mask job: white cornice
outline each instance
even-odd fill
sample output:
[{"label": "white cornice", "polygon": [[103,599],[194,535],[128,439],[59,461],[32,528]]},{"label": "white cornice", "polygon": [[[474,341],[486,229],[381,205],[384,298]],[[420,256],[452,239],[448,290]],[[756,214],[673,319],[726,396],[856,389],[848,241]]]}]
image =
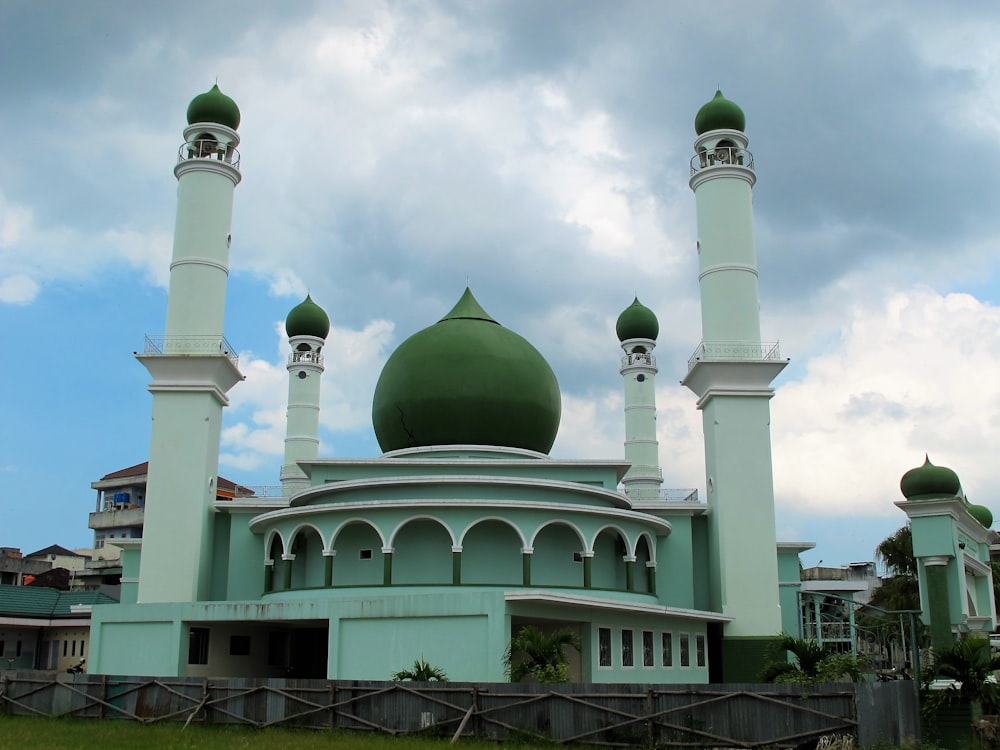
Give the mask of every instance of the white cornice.
[{"label": "white cornice", "polygon": [[565,503],[506,500],[432,499],[411,500],[377,500],[291,507],[272,510],[257,516],[249,521],[250,530],[261,533],[266,526],[283,520],[328,514],[356,513],[360,511],[419,508],[456,509],[460,510],[498,508],[506,510],[540,510],[556,514],[561,518],[577,515],[594,515],[628,520],[650,526],[665,534],[669,534],[672,528],[668,521],[643,513],[630,510],[571,505]]},{"label": "white cornice", "polygon": [[314,486],[291,499],[291,506],[300,506],[313,501],[322,496],[343,494],[360,490],[368,490],[386,487],[395,488],[413,486],[501,486],[538,489],[548,489],[600,499],[621,508],[630,508],[631,504],[622,493],[572,481],[489,475],[450,474],[446,475],[370,477],[362,479],[337,481]]},{"label": "white cornice", "polygon": [[504,592],[505,600],[511,602],[524,601],[541,602],[558,605],[581,606],[590,609],[617,610],[645,614],[659,615],[708,622],[730,622],[736,618],[719,613],[622,600],[601,598],[590,596],[555,592],[542,589],[533,590],[512,590]]}]

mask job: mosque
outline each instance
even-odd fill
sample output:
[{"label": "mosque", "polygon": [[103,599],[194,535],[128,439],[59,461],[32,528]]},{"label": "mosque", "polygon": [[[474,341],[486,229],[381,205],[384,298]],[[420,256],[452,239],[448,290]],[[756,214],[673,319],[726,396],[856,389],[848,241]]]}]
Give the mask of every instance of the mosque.
[{"label": "mosque", "polygon": [[773,380],[787,364],[776,344],[761,341],[751,194],[756,177],[742,110],[719,92],[697,112],[690,184],[696,198],[702,334],[682,382],[703,414],[707,497],[662,489],[655,404],[657,317],[636,298],[617,318],[624,396],[624,457],[567,460],[549,456],[562,412],[558,379],[532,344],[491,317],[469,289],[458,290],[452,311],[403,342],[388,359],[375,387],[372,418],[381,456],[335,460],[319,457],[319,403],[329,317],[309,296],[286,317],[289,342],[287,423],[281,497],[217,497],[220,433],[227,392],[245,377],[222,331],[234,191],[239,182],[239,107],[216,87],[192,100],[176,165],[178,198],[165,330],[135,356],[149,370],[153,417],[143,539],[124,540],[122,604],[93,608],[89,671],[103,674],[314,677],[336,679],[382,679],[422,658],[462,681],[505,681],[504,650],[523,625],[574,630],[582,646],[570,665],[574,681],[685,683],[755,680],[768,643],[797,622],[798,553],[811,545],[776,543],[769,423]]}]

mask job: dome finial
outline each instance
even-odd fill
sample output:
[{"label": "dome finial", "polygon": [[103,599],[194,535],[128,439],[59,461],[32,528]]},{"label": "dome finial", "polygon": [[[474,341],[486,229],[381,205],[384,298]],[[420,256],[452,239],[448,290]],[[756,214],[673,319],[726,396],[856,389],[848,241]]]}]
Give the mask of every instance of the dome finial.
[{"label": "dome finial", "polygon": [[725,98],[719,86],[712,100],[701,107],[698,112],[695,119],[695,129],[698,136],[710,131],[725,129],[743,132],[745,128],[745,116],[741,108],[733,102]]},{"label": "dome finial", "polygon": [[620,342],[632,339],[641,339],[656,340],[659,332],[659,324],[655,314],[640,302],[636,294],[633,303],[620,314],[616,324],[616,333]]},{"label": "dome finial", "polygon": [[310,336],[325,340],[330,331],[330,321],[326,312],[311,299],[311,295],[307,293],[305,300],[290,311],[286,319],[285,325],[286,333],[289,338],[300,336]]}]

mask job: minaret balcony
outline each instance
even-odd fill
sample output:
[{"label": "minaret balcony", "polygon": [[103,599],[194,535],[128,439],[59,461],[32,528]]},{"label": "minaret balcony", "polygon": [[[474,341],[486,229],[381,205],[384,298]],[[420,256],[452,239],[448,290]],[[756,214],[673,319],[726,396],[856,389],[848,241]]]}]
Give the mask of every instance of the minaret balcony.
[{"label": "minaret balcony", "polygon": [[324,359],[321,353],[309,351],[294,351],[289,355],[288,362],[289,365],[304,364],[323,365]]},{"label": "minaret balcony", "polygon": [[656,358],[652,355],[648,353],[637,352],[624,356],[621,361],[621,369],[632,367],[647,367],[656,368]]},{"label": "minaret balcony", "polygon": [[716,341],[703,341],[688,360],[688,371],[692,369],[700,362],[765,362],[781,360],[779,342]]},{"label": "minaret balcony", "polygon": [[234,365],[238,366],[239,357],[234,348],[223,336],[205,335],[146,335],[145,340],[143,354],[147,356],[226,356]]},{"label": "minaret balcony", "polygon": [[690,160],[690,172],[692,176],[704,169],[719,167],[729,167],[736,166],[746,168],[753,172],[753,157],[750,151],[743,148],[734,146],[718,146],[711,149],[703,149]]},{"label": "minaret balcony", "polygon": [[221,161],[238,170],[240,162],[240,155],[237,149],[230,144],[212,138],[189,141],[181,145],[178,152],[178,163],[194,159]]}]

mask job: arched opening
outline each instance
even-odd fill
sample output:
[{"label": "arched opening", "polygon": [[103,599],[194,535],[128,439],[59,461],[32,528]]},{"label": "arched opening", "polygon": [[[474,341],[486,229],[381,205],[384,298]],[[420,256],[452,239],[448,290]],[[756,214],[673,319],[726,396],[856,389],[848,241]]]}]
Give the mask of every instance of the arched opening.
[{"label": "arched opening", "polygon": [[333,543],[333,550],[335,551],[333,581],[333,586],[353,586],[380,585],[383,581],[383,566],[382,539],[374,528],[367,521],[354,520],[339,529]]},{"label": "arched opening", "polygon": [[280,534],[276,533],[272,536],[268,552],[268,559],[272,562],[270,576],[270,586],[267,588],[272,591],[282,590],[284,587],[284,568],[287,562],[282,559],[284,552],[284,547]]},{"label": "arched opening", "polygon": [[634,568],[634,590],[638,592],[655,593],[652,589],[652,584],[654,577],[650,575],[650,569],[648,564],[652,559],[652,554],[647,537],[643,534],[639,539],[636,548]]},{"label": "arched opening", "polygon": [[397,530],[392,539],[393,555],[393,569],[392,580],[393,584],[450,584],[452,580],[452,541],[451,536],[445,527],[435,519],[422,518],[409,521]]},{"label": "arched opening", "polygon": [[627,578],[626,565],[624,558],[628,553],[624,535],[619,529],[609,527],[601,530],[594,542],[594,555],[592,565],[592,587],[599,588],[621,590],[627,589]]},{"label": "arched opening", "polygon": [[582,587],[584,583],[584,558],[585,546],[581,536],[576,528],[564,522],[554,522],[545,526],[536,534],[532,545],[534,549],[532,563],[532,585],[566,587]]},{"label": "arched opening", "polygon": [[296,557],[292,562],[292,577],[291,588],[296,589],[323,586],[325,566],[322,554],[323,545],[322,540],[317,530],[312,527],[304,527],[296,532],[291,545],[292,554]]},{"label": "arched opening", "polygon": [[462,540],[462,566],[461,579],[463,584],[485,584],[518,585],[523,584],[522,539],[515,529],[508,523],[495,519],[487,519],[477,523],[467,530]]}]

